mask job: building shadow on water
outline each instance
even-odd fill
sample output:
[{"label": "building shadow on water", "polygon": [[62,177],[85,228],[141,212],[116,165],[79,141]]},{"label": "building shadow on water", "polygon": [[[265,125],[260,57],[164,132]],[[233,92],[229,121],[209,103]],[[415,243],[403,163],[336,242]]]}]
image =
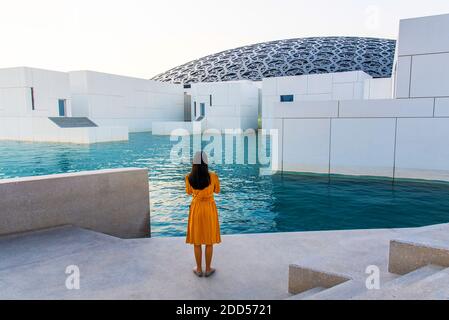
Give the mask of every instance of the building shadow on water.
[{"label": "building shadow on water", "polygon": [[391,179],[358,177],[294,174],[280,174],[273,177],[273,211],[278,212],[274,219],[277,231],[305,231],[328,230],[385,228],[412,227],[449,222],[449,183],[427,183],[403,180],[393,183]]}]

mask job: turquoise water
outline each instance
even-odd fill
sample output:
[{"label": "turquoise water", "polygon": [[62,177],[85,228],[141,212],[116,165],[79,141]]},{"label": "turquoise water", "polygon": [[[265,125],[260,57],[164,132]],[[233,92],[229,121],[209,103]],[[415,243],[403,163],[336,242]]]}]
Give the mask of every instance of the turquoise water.
[{"label": "turquoise water", "polygon": [[[216,197],[223,234],[348,229],[410,227],[449,222],[449,184],[403,181],[393,183],[389,180],[332,176],[289,174],[270,176],[259,176],[259,165],[223,165],[211,167],[220,176],[222,193]],[[104,143],[87,146],[80,145],[14,142],[0,142],[0,178],[6,178],[121,167],[145,167],[149,169],[151,204],[151,227],[153,236],[173,236],[184,235],[187,222],[189,199],[184,192],[184,175],[191,169],[189,164],[175,165],[170,160],[170,151],[174,143],[167,137],[153,136],[149,133],[130,134],[129,142]]]}]

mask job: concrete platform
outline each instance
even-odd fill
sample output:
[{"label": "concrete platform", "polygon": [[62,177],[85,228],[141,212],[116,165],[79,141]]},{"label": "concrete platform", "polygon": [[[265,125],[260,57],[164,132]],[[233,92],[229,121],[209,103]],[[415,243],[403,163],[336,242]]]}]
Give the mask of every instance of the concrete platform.
[{"label": "concrete platform", "polygon": [[[215,247],[214,265],[218,270],[212,278],[198,278],[190,271],[194,265],[193,249],[184,243],[184,238],[157,238],[124,240],[82,229],[67,226],[59,228],[0,238],[0,299],[281,299],[294,298],[288,291],[288,273],[290,263],[346,274],[355,279],[364,279],[366,266],[375,264],[380,268],[382,281],[392,280],[399,276],[388,272],[389,240],[426,233],[427,228],[283,233],[223,236],[223,243]],[[65,270],[68,265],[76,265],[80,268],[81,280],[80,290],[68,290],[65,286],[66,277]],[[422,284],[427,288],[434,286],[437,279],[429,279],[430,283]],[[449,230],[449,224],[439,226],[439,230]],[[311,293],[322,294],[327,291],[313,289]],[[436,296],[445,296],[441,292]]]},{"label": "concrete platform", "polygon": [[405,274],[427,265],[432,264],[444,267],[449,267],[449,233],[447,228],[434,228],[425,232],[420,232],[410,237],[403,237],[390,242],[389,271],[396,274]]}]

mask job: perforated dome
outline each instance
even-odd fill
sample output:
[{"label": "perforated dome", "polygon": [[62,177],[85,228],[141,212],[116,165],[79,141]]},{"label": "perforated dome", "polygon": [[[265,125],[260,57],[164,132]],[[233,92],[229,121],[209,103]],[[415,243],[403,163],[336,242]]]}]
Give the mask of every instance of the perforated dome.
[{"label": "perforated dome", "polygon": [[261,43],[224,51],[192,61],[155,76],[153,80],[178,83],[210,82],[236,80],[252,80],[257,81],[263,78],[271,77],[312,74],[362,70],[374,77],[390,77],[392,72],[396,41],[387,39],[350,37],[319,37],[315,38],[299,38]]}]

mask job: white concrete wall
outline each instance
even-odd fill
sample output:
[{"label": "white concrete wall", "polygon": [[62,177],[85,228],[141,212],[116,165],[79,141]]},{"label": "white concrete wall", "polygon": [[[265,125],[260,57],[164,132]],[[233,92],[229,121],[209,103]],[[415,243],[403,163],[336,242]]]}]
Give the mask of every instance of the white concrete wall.
[{"label": "white concrete wall", "polygon": [[[192,114],[192,119],[195,119],[195,101],[197,109],[197,118],[200,114],[200,107],[201,103],[205,103],[205,115],[208,129],[217,129],[221,130],[228,129],[240,129],[245,130],[249,128],[257,129],[257,125],[259,102],[259,90],[257,85],[250,81],[231,81],[227,82],[203,83],[192,84],[190,92],[192,104],[191,110]],[[210,102],[212,95],[212,106]]]},{"label": "white concrete wall", "polygon": [[401,20],[400,25],[397,53],[397,69],[395,75],[395,98],[401,98],[430,97],[449,97],[449,38],[447,35],[449,28],[449,14],[442,15]]},{"label": "white concrete wall", "polygon": [[86,116],[101,126],[123,126],[128,127],[130,132],[151,131],[153,121],[184,121],[184,91],[182,85],[173,84],[122,76],[89,71],[75,71],[70,73],[70,82],[73,99],[73,116]]},{"label": "white concrete wall", "polygon": [[208,122],[204,119],[200,121],[164,121],[158,122],[160,121],[153,122],[152,135],[169,135],[174,134],[178,135],[187,134],[199,134],[203,132],[203,131],[207,129],[206,123]]},{"label": "white concrete wall", "polygon": [[[67,73],[25,67],[0,69],[0,118],[5,117],[42,117],[59,116],[59,110],[58,99],[66,99],[66,106],[67,116],[71,116],[71,100],[69,78]],[[34,91],[34,110],[32,110],[31,87]]]},{"label": "white concrete wall", "polygon": [[128,129],[125,127],[108,127],[104,126],[96,127],[61,128],[46,117],[0,117],[0,140],[13,140],[35,142],[47,142],[68,143],[89,144],[93,143],[128,140]]},{"label": "white concrete wall", "polygon": [[280,102],[280,95],[294,95],[294,102],[309,101],[344,100],[363,99],[364,93],[365,81],[373,78],[362,71],[354,71],[352,72],[346,72],[326,74],[295,76],[265,78],[262,82],[262,118],[266,118],[266,113],[270,110],[284,104],[290,106],[293,102]]},{"label": "white concrete wall", "polygon": [[[338,174],[382,176],[393,178],[409,178],[443,180],[449,181],[449,88],[449,38],[446,31],[449,30],[449,15],[410,19],[401,21],[394,79],[364,79],[363,97],[368,100],[346,99],[331,100],[331,75],[323,76],[319,84],[307,78],[293,77],[264,79],[263,116],[263,129],[277,129],[279,134],[278,144],[280,164],[278,170]],[[287,103],[279,103],[280,94],[295,94],[295,102]],[[313,95],[313,99],[329,100],[319,102],[301,101],[302,96]]]},{"label": "white concrete wall", "polygon": [[381,176],[395,178],[405,178],[428,179],[449,181],[449,104],[449,98],[434,99],[430,98],[413,99],[344,101],[310,102],[297,102],[297,107],[289,109],[286,107],[264,123],[264,128],[278,130],[279,136],[278,144],[280,164],[277,170],[331,174]]},{"label": "white concrete wall", "polygon": [[330,150],[330,174],[365,175],[393,177],[395,126],[395,119],[389,118],[383,119],[358,118],[360,119],[339,119],[333,120],[331,124]]},{"label": "white concrete wall", "polygon": [[393,83],[392,78],[376,78],[374,79],[369,79],[365,80],[364,85],[364,99],[393,99]]},{"label": "white concrete wall", "polygon": [[[37,142],[86,143],[91,143],[111,141],[120,141],[128,139],[128,132],[126,127],[108,127],[78,128],[60,128],[47,117],[59,117],[59,99],[66,99],[66,116],[72,116],[70,86],[68,73],[60,72],[24,67],[13,68],[0,69],[0,140],[13,140]],[[34,111],[32,105],[31,87],[34,92]]]},{"label": "white concrete wall", "polygon": [[[263,123],[270,121],[267,119],[275,117],[274,113],[295,112],[302,114],[308,113],[320,117],[320,114],[310,109],[310,105],[303,103],[308,101],[355,100],[360,100],[365,98],[365,88],[369,95],[371,83],[372,77],[362,71],[353,71],[349,72],[345,72],[326,74],[280,77],[266,78],[262,80],[262,127],[267,128]],[[377,82],[373,82],[372,96],[376,95],[379,98],[385,95],[385,89]],[[294,95],[294,102],[280,102],[281,95]]]},{"label": "white concrete wall", "polygon": [[125,169],[102,170],[74,173],[0,180],[0,227],[0,235],[5,235],[65,225],[72,225],[123,238],[145,237],[150,235],[150,222],[148,182],[148,169],[129,168]]}]

